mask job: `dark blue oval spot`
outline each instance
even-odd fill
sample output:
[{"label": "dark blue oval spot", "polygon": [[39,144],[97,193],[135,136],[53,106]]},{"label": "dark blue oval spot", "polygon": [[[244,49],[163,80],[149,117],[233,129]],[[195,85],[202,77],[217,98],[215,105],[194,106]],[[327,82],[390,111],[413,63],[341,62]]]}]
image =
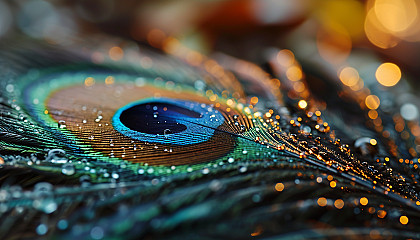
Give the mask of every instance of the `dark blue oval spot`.
[{"label": "dark blue oval spot", "polygon": [[181,145],[187,145],[201,143],[210,139],[219,126],[223,124],[224,118],[222,114],[212,106],[203,103],[180,100],[181,99],[158,98],[160,99],[144,99],[129,104],[117,110],[112,119],[114,129],[124,135],[137,140],[153,143]]},{"label": "dark blue oval spot", "polygon": [[189,118],[200,118],[201,114],[197,112],[178,106],[169,103],[153,102],[142,104],[133,106],[121,112],[120,119],[121,123],[125,125],[128,128],[132,130],[149,134],[172,134],[181,132],[186,130],[187,126],[176,121],[176,119],[188,117]]}]

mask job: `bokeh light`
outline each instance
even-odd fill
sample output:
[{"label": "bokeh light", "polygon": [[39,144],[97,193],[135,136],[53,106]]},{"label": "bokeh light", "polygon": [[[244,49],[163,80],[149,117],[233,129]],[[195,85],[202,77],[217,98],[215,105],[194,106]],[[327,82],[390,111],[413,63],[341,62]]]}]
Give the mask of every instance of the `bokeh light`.
[{"label": "bokeh light", "polygon": [[339,77],[343,84],[350,87],[354,86],[358,83],[359,79],[359,74],[357,70],[351,67],[346,67],[342,69],[339,74]]},{"label": "bokeh light", "polygon": [[418,15],[416,4],[414,0],[375,0],[374,10],[376,15],[382,26],[386,28],[389,32],[394,33],[400,32],[406,30],[414,22]]},{"label": "bokeh light", "polygon": [[365,102],[366,106],[370,109],[373,109],[374,110],[378,108],[380,104],[380,99],[375,95],[370,95],[366,97]]},{"label": "bokeh light", "polygon": [[378,82],[384,86],[389,87],[396,85],[400,80],[401,78],[401,71],[399,67],[396,64],[392,63],[383,63],[377,68],[376,73],[375,75]]},{"label": "bokeh light", "polygon": [[411,103],[406,103],[401,106],[400,111],[401,116],[406,120],[412,121],[410,120],[415,120],[418,118],[419,114],[418,108],[413,104]]}]

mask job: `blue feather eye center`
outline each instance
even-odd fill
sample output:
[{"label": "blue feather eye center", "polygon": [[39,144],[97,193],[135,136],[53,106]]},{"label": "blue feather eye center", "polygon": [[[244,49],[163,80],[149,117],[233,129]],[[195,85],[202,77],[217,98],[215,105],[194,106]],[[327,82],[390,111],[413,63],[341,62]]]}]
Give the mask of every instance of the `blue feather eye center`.
[{"label": "blue feather eye center", "polygon": [[119,132],[128,137],[145,142],[181,145],[195,144],[204,142],[211,138],[219,126],[223,124],[224,118],[222,114],[211,106],[204,103],[186,101],[177,99],[162,98],[160,99],[146,99],[131,103],[117,110],[112,120],[114,128]]},{"label": "blue feather eye center", "polygon": [[130,129],[139,132],[150,134],[160,134],[167,135],[182,132],[186,130],[188,126],[176,121],[176,119],[183,118],[200,118],[202,114],[170,103],[154,102],[149,102],[151,103],[139,104],[131,107],[121,112],[120,119],[121,123]]}]

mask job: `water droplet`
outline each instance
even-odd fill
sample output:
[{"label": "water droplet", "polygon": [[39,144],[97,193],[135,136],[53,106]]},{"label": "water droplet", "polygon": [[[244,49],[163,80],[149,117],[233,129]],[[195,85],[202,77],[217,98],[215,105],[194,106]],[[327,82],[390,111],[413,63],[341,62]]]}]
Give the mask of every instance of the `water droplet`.
[{"label": "water droplet", "polygon": [[53,187],[50,183],[46,182],[41,182],[36,184],[35,183],[34,189],[34,193],[42,194],[46,194],[49,195],[53,189]]},{"label": "water droplet", "polygon": [[62,173],[65,175],[73,175],[75,172],[75,168],[73,164],[67,163],[68,164],[64,164],[62,167]]},{"label": "water droplet", "polygon": [[49,161],[53,163],[66,163],[67,161],[66,155],[64,150],[60,149],[53,149],[49,151],[47,156],[46,161]]},{"label": "water droplet", "polygon": [[66,122],[64,120],[60,120],[59,122],[58,120],[58,126],[61,130],[62,129],[66,128]]},{"label": "water droplet", "polygon": [[51,198],[46,198],[44,199],[37,199],[33,201],[33,207],[46,213],[49,214],[57,210],[57,203]]},{"label": "water droplet", "polygon": [[12,93],[14,90],[14,85],[10,84],[6,85],[6,91],[10,93]]},{"label": "water droplet", "polygon": [[165,129],[164,132],[164,136],[167,137],[171,134],[172,134],[172,131],[169,129]]},{"label": "water droplet", "polygon": [[111,174],[112,178],[117,179],[119,178],[119,174],[117,173],[112,173],[112,176]]}]

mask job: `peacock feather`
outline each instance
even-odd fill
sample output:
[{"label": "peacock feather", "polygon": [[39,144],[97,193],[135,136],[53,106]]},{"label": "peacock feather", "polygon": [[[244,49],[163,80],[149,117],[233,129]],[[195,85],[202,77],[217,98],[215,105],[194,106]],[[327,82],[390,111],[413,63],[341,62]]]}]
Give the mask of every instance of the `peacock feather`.
[{"label": "peacock feather", "polygon": [[[273,63],[265,70],[256,65],[224,55],[218,55],[212,59],[184,48],[173,39],[169,38],[165,53],[128,43],[120,51],[118,57],[109,53],[105,47],[83,44],[91,48],[60,47],[30,40],[2,42],[0,54],[1,93],[0,142],[1,177],[0,204],[0,237],[7,239],[30,239],[38,237],[56,239],[157,239],[214,239],[259,237],[269,239],[334,238],[341,235],[350,238],[420,238],[418,163],[409,152],[412,135],[392,142],[384,135],[384,131],[396,136],[394,125],[387,125],[392,113],[378,111],[385,125],[379,130],[375,124],[365,123],[368,110],[360,106],[356,95],[341,96],[349,89],[333,82],[329,76],[303,62],[292,61],[297,70],[303,69],[306,77],[286,78],[278,64]],[[328,93],[320,94],[312,91],[311,78],[321,80]]]}]

